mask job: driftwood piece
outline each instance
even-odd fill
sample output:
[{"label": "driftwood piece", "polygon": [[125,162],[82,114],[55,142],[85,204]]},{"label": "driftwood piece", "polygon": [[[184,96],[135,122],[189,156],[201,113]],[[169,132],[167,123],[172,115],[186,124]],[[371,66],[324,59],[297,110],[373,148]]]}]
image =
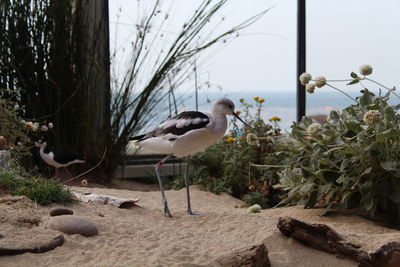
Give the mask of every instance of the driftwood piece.
[{"label": "driftwood piece", "polygon": [[22,254],[27,252],[34,253],[44,253],[54,249],[59,246],[63,245],[64,241],[64,237],[63,235],[59,235],[46,244],[32,248],[0,248],[0,256],[4,256],[17,255]]},{"label": "driftwood piece", "polygon": [[396,267],[400,266],[400,242],[389,242],[376,250],[375,252],[370,253],[365,257],[362,258],[359,267]]},{"label": "driftwood piece", "polygon": [[374,252],[367,253],[366,251],[361,250],[359,245],[348,242],[339,234],[335,230],[324,224],[312,224],[295,219],[291,217],[280,217],[277,226],[284,235],[288,237],[292,237],[314,248],[337,255],[337,256],[350,258],[359,262],[359,267],[396,267],[400,266],[400,242],[391,242],[384,245]]},{"label": "driftwood piece", "polygon": [[340,256],[348,257],[358,261],[360,261],[359,259],[366,254],[366,252],[359,250],[360,246],[346,241],[344,238],[333,229],[326,225],[322,224],[311,224],[289,217],[280,217],[277,225],[279,229],[285,236],[292,237],[303,242],[304,243],[317,249],[325,251]]},{"label": "driftwood piece", "polygon": [[135,203],[139,201],[139,198],[129,199],[121,198],[113,196],[104,195],[100,195],[92,193],[85,193],[71,192],[73,193],[75,197],[84,202],[96,202],[121,208],[127,208],[131,207],[135,205]]},{"label": "driftwood piece", "polygon": [[262,244],[252,246],[252,247],[242,250],[226,255],[220,257],[215,260],[214,264],[218,266],[229,267],[269,267],[270,263],[267,249],[264,243],[260,243]]}]

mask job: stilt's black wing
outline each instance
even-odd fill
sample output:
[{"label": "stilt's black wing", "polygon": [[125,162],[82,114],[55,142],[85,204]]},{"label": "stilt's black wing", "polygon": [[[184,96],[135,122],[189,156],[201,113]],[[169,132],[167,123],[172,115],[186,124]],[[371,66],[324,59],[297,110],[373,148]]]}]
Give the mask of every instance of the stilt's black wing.
[{"label": "stilt's black wing", "polygon": [[53,160],[54,159],[57,162],[62,164],[66,164],[75,160],[86,160],[80,155],[69,151],[58,149],[49,149],[50,152],[53,152],[54,156]]}]

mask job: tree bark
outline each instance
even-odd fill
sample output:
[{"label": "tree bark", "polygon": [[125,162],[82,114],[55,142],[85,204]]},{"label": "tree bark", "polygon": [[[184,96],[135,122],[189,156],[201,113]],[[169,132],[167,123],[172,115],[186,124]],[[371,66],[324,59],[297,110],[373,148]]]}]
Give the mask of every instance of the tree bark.
[{"label": "tree bark", "polygon": [[[75,31],[77,50],[77,77],[79,81],[78,85],[83,86],[83,90],[79,90],[80,100],[74,102],[76,112],[76,116],[80,116],[81,126],[81,130],[75,138],[75,143],[78,137],[78,142],[82,153],[94,162],[100,159],[110,139],[111,118],[110,109],[111,94],[110,89],[110,69],[109,46],[109,33],[108,0],[72,0],[76,18]],[[98,169],[96,174],[102,174],[100,165],[100,172]]]}]

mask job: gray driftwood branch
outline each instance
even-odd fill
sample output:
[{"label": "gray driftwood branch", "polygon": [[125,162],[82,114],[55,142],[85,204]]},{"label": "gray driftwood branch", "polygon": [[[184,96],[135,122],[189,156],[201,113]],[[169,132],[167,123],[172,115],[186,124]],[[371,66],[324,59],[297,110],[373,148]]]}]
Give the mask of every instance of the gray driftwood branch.
[{"label": "gray driftwood branch", "polygon": [[54,249],[59,246],[63,245],[64,241],[64,237],[63,235],[59,235],[53,239],[49,242],[40,246],[38,246],[31,248],[0,248],[0,256],[4,256],[17,255],[29,252],[32,253],[44,253]]},{"label": "gray driftwood branch", "polygon": [[338,233],[330,227],[324,224],[313,224],[298,220],[291,217],[280,217],[277,226],[281,233],[288,237],[292,237],[314,248],[330,253],[335,254],[336,256],[349,258],[359,262],[359,267],[393,267],[400,266],[400,242],[391,242],[384,245],[374,252],[368,252],[361,250],[359,245],[348,242]]}]

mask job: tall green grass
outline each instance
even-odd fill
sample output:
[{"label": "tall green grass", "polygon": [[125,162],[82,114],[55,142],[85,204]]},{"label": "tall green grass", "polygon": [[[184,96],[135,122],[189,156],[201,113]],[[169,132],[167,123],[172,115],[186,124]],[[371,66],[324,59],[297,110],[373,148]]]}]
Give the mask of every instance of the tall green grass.
[{"label": "tall green grass", "polygon": [[26,196],[33,201],[39,204],[43,205],[47,205],[51,203],[57,203],[64,204],[73,203],[76,201],[73,196],[71,192],[64,186],[56,183],[55,181],[43,178],[44,177],[20,178],[18,177],[15,172],[4,169],[0,169],[0,186],[5,188],[6,192],[12,195],[22,195]]}]

